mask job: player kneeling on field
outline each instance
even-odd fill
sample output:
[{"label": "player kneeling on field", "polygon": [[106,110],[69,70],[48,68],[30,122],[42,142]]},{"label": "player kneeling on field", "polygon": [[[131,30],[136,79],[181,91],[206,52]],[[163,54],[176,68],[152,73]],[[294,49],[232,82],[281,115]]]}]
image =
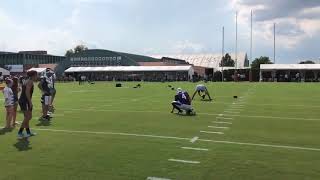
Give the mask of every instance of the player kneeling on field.
[{"label": "player kneeling on field", "polygon": [[196,113],[193,109],[191,105],[191,99],[189,95],[186,91],[182,91],[182,89],[180,88],[177,89],[177,94],[175,95],[175,99],[172,103],[173,108],[171,112],[172,114],[176,108],[178,111],[178,113],[183,113],[183,111],[185,111],[187,115],[195,115]]},{"label": "player kneeling on field", "polygon": [[211,98],[209,93],[206,87],[207,86],[202,85],[204,84],[200,84],[196,86],[196,89],[192,97],[192,101],[193,100],[197,92],[199,96],[203,98],[201,99],[204,100],[207,95],[209,99],[209,101],[212,101],[212,98]]}]

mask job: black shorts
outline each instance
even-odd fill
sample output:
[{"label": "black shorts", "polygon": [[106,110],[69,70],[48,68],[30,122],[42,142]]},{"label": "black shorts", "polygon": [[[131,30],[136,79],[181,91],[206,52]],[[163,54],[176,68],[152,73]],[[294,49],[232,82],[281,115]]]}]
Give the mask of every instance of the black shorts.
[{"label": "black shorts", "polygon": [[32,106],[30,105],[28,101],[20,100],[19,99],[19,104],[21,111],[32,111]]}]

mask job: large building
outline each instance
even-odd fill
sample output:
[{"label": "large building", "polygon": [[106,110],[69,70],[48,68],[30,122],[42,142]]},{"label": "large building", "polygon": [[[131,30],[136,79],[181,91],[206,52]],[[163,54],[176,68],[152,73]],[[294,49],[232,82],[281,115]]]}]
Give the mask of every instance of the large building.
[{"label": "large building", "polygon": [[132,54],[113,51],[98,49],[89,49],[91,50],[86,50],[82,52],[71,55],[68,60],[70,61],[70,66],[73,67],[91,67],[110,66],[140,66],[139,62],[159,62],[160,60],[158,59],[146,56]]},{"label": "large building", "polygon": [[38,67],[42,65],[52,64],[64,66],[66,65],[62,64],[66,62],[66,57],[62,56],[58,56],[50,55],[45,51],[22,51],[20,52],[0,52],[0,67],[7,69],[12,73],[23,73],[27,71],[29,69],[33,67]]}]

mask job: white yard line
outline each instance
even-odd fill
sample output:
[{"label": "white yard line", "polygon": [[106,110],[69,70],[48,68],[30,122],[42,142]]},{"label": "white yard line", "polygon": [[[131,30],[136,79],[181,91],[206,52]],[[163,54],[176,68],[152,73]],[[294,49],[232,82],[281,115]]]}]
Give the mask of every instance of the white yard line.
[{"label": "white yard line", "polygon": [[[304,118],[286,117],[282,117],[266,116],[250,115],[246,115],[240,114],[242,115],[230,114],[223,114],[205,113],[196,113],[199,115],[218,116],[222,116],[239,117],[253,118],[257,118],[276,119],[280,119],[291,120],[310,121],[320,121],[320,119],[310,118]],[[94,109],[65,109],[64,113],[65,112],[78,111],[88,111],[93,112],[91,111],[98,112],[121,112],[126,113],[124,112],[131,113],[155,113],[168,114],[168,112],[164,111],[151,111],[133,110],[129,111],[119,110],[114,110],[98,109],[100,110]]]},{"label": "white yard line", "polygon": [[207,151],[210,149],[200,148],[186,147],[182,147],[180,148],[189,150],[202,151]]},{"label": "white yard line", "polygon": [[234,119],[233,118],[227,117],[216,117],[216,119],[230,120]]},{"label": "white yard line", "polygon": [[[127,136],[140,137],[144,137],[162,139],[170,139],[179,140],[190,141],[190,138],[177,137],[169,136],[151,135],[141,134],[123,133],[105,132],[85,131],[66,130],[48,129],[33,129],[36,130],[40,131],[57,132],[69,133],[88,134],[95,134],[110,135]],[[223,144],[244,145],[248,146],[267,147],[273,148],[290,149],[300,150],[311,151],[319,151],[320,153],[320,148],[304,147],[293,146],[285,145],[279,145],[265,144],[259,143],[261,144],[255,143],[242,142],[226,141],[220,141],[204,139],[199,139],[199,141],[206,142],[218,143]]]},{"label": "white yard line", "polygon": [[228,113],[233,114],[240,114],[240,112],[234,111],[224,111],[224,113],[227,113],[230,114]]},{"label": "white yard line", "polygon": [[232,124],[232,122],[228,122],[218,121],[214,121],[211,123],[222,124]]},{"label": "white yard line", "polygon": [[208,126],[208,128],[212,128],[221,129],[229,129],[229,127],[225,127],[213,126]]},{"label": "white yard line", "polygon": [[149,177],[145,180],[172,180],[170,179],[165,178],[153,177]]},{"label": "white yard line", "polygon": [[200,164],[200,162],[198,161],[191,161],[187,160],[173,159],[168,159],[168,161],[177,162],[191,164]]},{"label": "white yard line", "polygon": [[207,131],[200,131],[201,133],[214,134],[218,134],[223,135],[225,133],[221,132],[217,132]]}]

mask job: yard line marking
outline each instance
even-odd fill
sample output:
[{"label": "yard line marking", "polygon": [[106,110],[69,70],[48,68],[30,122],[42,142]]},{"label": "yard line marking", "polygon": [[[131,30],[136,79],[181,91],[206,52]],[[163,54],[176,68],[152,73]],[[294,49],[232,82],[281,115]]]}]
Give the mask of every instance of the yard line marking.
[{"label": "yard line marking", "polygon": [[241,112],[233,111],[224,111],[225,113],[238,114]]},{"label": "yard line marking", "polygon": [[211,126],[207,126],[210,128],[223,129],[229,129],[229,127],[225,127]]},{"label": "yard line marking", "polygon": [[174,159],[168,159],[168,161],[179,162],[183,163],[196,164],[200,164],[200,162],[198,161],[190,161],[186,160]]},{"label": "yard line marking", "polygon": [[225,134],[223,132],[219,132],[205,131],[200,131],[201,133],[214,134],[221,134],[219,135]]},{"label": "yard line marking", "polygon": [[149,177],[145,180],[170,180],[172,179],[163,178],[153,177]]},{"label": "yard line marking", "polygon": [[200,137],[195,137],[190,140],[191,143],[195,143],[199,138]]},{"label": "yard line marking", "polygon": [[228,120],[232,120],[234,118],[226,117],[216,117],[216,119],[221,119]]},{"label": "yard line marking", "polygon": [[[64,130],[50,129],[46,129],[38,128],[40,129],[35,128],[34,130],[43,131],[55,132],[74,133],[93,134],[113,135],[124,136],[143,137],[165,139],[184,140],[189,141],[190,139],[191,138],[186,138],[169,136],[151,135],[141,134],[123,133],[105,132],[85,131]],[[258,144],[258,143],[241,142],[229,141],[220,141],[204,139],[199,139],[199,141],[206,142],[218,143],[223,144],[243,145],[251,146],[264,147],[276,148],[289,149],[301,150],[310,151],[319,151],[320,153],[320,148],[304,147],[293,146],[285,145],[261,144],[263,143]]]},{"label": "yard line marking", "polygon": [[241,142],[225,141],[208,140],[204,139],[199,139],[199,141],[208,142],[218,143],[227,144],[244,145],[251,146],[268,147],[277,148],[290,149],[303,150],[316,151],[320,151],[320,149],[318,148],[301,147],[295,146],[279,145],[264,144],[254,143]]},{"label": "yard line marking", "polygon": [[[239,115],[231,114],[227,115],[226,113],[226,116],[237,117],[255,118],[259,118],[272,119],[280,119],[291,120],[308,121],[320,121],[320,119],[311,118],[307,119],[303,118],[285,117],[281,117],[269,116],[264,116],[248,115]],[[199,115],[206,115],[211,116],[215,116],[218,114],[206,113],[196,113]]]},{"label": "yard line marking", "polygon": [[232,124],[232,122],[228,122],[218,121],[214,121],[211,123],[222,124]]},{"label": "yard line marking", "polygon": [[202,148],[198,148],[186,147],[182,147],[180,148],[190,150],[203,151],[208,151],[209,149]]}]

